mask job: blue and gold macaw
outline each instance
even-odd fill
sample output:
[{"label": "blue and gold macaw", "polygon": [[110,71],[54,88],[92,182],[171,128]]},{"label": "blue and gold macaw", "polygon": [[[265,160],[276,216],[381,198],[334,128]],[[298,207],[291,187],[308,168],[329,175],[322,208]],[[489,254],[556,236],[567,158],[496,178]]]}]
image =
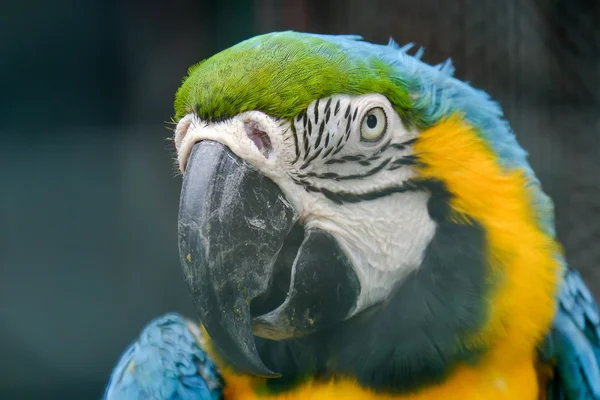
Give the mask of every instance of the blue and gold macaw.
[{"label": "blue and gold macaw", "polygon": [[[259,36],[238,44],[192,67],[175,98],[175,137],[178,166],[184,175],[179,214],[179,245],[183,271],[205,333],[184,333],[191,325],[180,325],[180,336],[143,334],[115,370],[107,392],[107,399],[177,398],[188,377],[211,376],[205,382],[221,382],[224,399],[452,399],[469,400],[600,399],[600,325],[598,308],[578,273],[569,269],[555,237],[552,203],[542,190],[500,109],[486,94],[453,77],[451,63],[430,66],[391,41],[387,46],[368,43],[355,36],[336,36],[283,32]],[[195,392],[198,399],[216,398],[209,390]],[[146,329],[162,329],[160,320]]]}]

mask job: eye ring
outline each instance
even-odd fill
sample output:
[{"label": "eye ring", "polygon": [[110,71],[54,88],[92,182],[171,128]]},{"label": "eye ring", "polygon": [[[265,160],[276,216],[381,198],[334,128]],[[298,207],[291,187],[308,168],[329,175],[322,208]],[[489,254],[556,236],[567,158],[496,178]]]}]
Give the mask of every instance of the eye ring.
[{"label": "eye ring", "polygon": [[385,135],[387,131],[388,123],[386,114],[382,107],[373,107],[365,113],[362,119],[360,128],[361,142],[374,143],[379,142]]}]

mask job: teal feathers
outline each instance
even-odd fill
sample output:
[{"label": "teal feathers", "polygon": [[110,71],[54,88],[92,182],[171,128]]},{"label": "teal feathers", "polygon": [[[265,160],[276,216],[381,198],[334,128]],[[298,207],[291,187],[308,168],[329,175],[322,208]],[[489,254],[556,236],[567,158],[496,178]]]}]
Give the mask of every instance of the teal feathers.
[{"label": "teal feathers", "polygon": [[552,330],[543,346],[541,356],[548,362],[555,363],[556,375],[549,385],[548,391],[550,400],[559,400],[563,399],[576,400],[593,400],[600,399],[600,312],[590,292],[576,271],[568,270],[560,289],[558,309],[554,322]]},{"label": "teal feathers", "polygon": [[205,351],[201,348],[195,335],[191,332],[188,323],[179,314],[169,313],[150,322],[143,330],[140,336],[123,354],[113,371],[104,395],[103,400],[140,400],[144,399],[163,400],[216,400],[222,397],[222,380],[216,367]]}]

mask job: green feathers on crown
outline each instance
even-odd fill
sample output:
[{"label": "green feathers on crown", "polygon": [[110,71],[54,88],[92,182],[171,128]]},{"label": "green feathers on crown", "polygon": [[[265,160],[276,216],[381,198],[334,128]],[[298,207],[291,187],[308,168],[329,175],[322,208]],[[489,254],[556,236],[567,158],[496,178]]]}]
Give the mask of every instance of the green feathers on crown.
[{"label": "green feathers on crown", "polygon": [[203,119],[212,121],[228,118],[245,111],[259,110],[274,117],[292,119],[316,99],[336,94],[362,94],[376,92],[386,95],[398,108],[398,112],[409,121],[415,118],[411,113],[409,94],[390,79],[393,72],[390,66],[374,55],[368,56],[340,43],[345,40],[350,43],[365,43],[356,41],[357,37],[343,36],[331,36],[329,40],[324,36],[286,32],[281,32],[254,37],[229,48],[190,68],[188,76],[177,93],[175,103],[176,121],[188,113],[195,112]]}]

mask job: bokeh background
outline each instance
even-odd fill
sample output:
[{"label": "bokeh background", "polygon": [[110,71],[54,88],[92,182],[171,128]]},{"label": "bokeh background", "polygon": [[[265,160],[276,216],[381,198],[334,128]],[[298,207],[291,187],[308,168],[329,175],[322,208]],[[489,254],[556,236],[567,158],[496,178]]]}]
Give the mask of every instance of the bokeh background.
[{"label": "bokeh background", "polygon": [[170,310],[195,315],[179,269],[176,235],[177,206],[181,180],[174,171],[168,129],[174,94],[189,65],[257,33],[287,29],[325,33],[355,33],[382,44],[392,35],[401,45],[410,41],[425,47],[424,61],[438,63],[451,56],[457,69],[456,75],[489,92],[503,107],[544,186],[556,203],[558,235],[565,245],[570,263],[580,270],[600,299],[600,100],[600,2],[593,0],[265,0],[227,1],[175,0],[169,2],[101,0],[1,1],[0,10],[0,399],[98,399],[117,357],[149,319]]}]

